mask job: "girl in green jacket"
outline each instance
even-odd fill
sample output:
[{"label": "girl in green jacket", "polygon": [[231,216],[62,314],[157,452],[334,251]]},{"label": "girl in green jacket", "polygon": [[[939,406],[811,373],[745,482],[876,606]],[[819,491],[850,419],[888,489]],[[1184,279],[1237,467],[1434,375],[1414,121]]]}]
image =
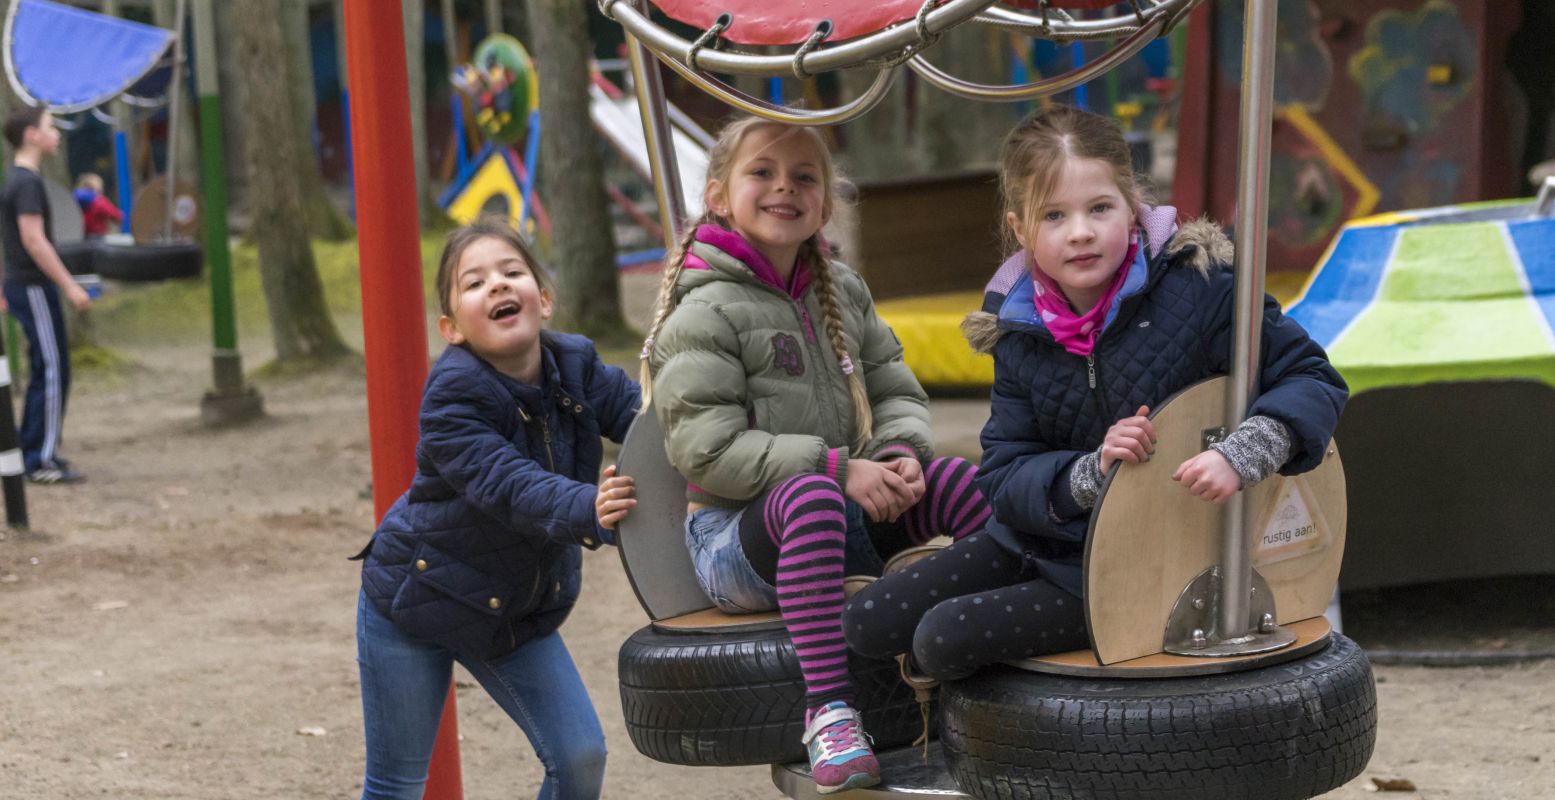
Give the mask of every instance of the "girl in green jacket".
[{"label": "girl in green jacket", "polygon": [[710,154],[703,215],[691,225],[666,267],[655,318],[644,346],[642,384],[664,430],[669,460],[690,483],[686,540],[700,584],[717,607],[732,613],[779,610],[795,647],[807,690],[805,742],[818,789],[826,793],[878,783],[880,770],[859,723],[841,623],[844,574],[880,572],[883,558],[940,534],[958,538],[981,529],[991,512],[972,482],[975,466],[960,458],[933,458],[926,395],[902,359],[901,345],[880,317],[861,277],[830,259],[820,231],[833,212],[835,174],[827,147],[814,130],[750,118],[728,125]]}]

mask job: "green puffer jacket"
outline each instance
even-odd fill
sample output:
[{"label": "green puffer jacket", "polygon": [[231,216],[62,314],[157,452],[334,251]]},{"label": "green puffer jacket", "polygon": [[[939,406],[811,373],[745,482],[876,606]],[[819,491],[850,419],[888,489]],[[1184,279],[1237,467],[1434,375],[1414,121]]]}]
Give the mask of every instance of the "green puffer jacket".
[{"label": "green puffer jacket", "polygon": [[[668,459],[689,482],[691,501],[739,507],[788,477],[807,472],[827,473],[844,486],[855,417],[846,378],[831,347],[814,287],[803,290],[802,303],[759,277],[740,257],[700,240],[691,251],[710,268],[682,270],[675,290],[678,302],[652,347],[653,405],[665,434]],[[873,437],[856,457],[884,459],[912,454],[924,461],[933,457],[926,394],[902,358],[901,344],[877,314],[864,280],[846,265],[830,262],[850,355],[861,370],[874,415]]]}]

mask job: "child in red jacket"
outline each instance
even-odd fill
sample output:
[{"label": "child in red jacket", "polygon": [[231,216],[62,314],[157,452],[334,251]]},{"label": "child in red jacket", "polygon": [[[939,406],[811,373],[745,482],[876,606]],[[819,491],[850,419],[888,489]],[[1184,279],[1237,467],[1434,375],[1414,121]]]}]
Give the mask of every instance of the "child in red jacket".
[{"label": "child in red jacket", "polygon": [[83,221],[84,235],[88,238],[102,237],[108,233],[110,224],[122,222],[124,213],[104,195],[104,185],[100,176],[94,173],[88,172],[79,176],[74,193],[83,213]]}]

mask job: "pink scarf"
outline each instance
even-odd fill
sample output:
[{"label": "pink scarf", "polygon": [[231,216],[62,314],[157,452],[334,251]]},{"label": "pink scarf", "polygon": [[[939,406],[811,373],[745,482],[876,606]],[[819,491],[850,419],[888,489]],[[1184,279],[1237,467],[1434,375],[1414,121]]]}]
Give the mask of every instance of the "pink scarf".
[{"label": "pink scarf", "polygon": [[[744,263],[760,281],[787,294],[794,299],[800,299],[811,283],[812,278],[809,265],[802,260],[797,262],[789,279],[785,284],[769,260],[738,233],[713,224],[702,224],[696,229],[695,241],[709,244]],[[684,269],[707,270],[711,267],[696,254],[688,252],[684,264]]]},{"label": "pink scarf", "polygon": [[1075,314],[1058,284],[1032,263],[1031,272],[1034,279],[1033,298],[1036,311],[1049,331],[1066,351],[1081,356],[1087,356],[1092,352],[1114,299],[1124,284],[1140,249],[1140,238],[1137,229],[1131,234],[1129,247],[1107,290],[1092,308],[1083,314]]}]

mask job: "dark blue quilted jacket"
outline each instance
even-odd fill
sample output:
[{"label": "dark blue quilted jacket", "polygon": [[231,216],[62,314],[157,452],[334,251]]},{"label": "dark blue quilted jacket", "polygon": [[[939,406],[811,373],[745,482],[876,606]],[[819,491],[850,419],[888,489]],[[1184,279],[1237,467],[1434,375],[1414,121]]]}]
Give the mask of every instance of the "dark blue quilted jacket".
[{"label": "dark blue quilted jacket", "polygon": [[614,542],[611,532],[598,527],[593,506],[602,455],[601,435],[621,442],[640,402],[640,389],[621,369],[601,363],[591,342],[582,336],[544,332],[542,386],[524,384],[501,373],[462,347],[449,346],[431,369],[422,400],[416,474],[410,489],[391,506],[364,552],[363,589],[375,608],[409,635],[442,645],[462,655],[493,659],[559,627],[578,598],[582,547]]},{"label": "dark blue quilted jacket", "polygon": [[[989,292],[982,313],[971,316],[965,327],[975,347],[991,351],[996,363],[991,415],[980,436],[984,451],[976,482],[995,509],[989,532],[1008,550],[1034,562],[1043,576],[1076,595],[1081,594],[1081,557],[1090,514],[1072,501],[1068,469],[1079,456],[1097,450],[1110,426],[1145,405],[1155,410],[1172,394],[1202,379],[1228,372],[1233,330],[1233,275],[1226,267],[1230,244],[1213,224],[1199,222],[1186,225],[1150,261],[1145,275],[1132,274],[1117,298],[1091,357],[1068,354],[1041,323],[1032,301],[1032,278],[1025,272],[1006,293]],[[1249,415],[1265,415],[1281,421],[1292,430],[1292,456],[1280,472],[1295,475],[1319,465],[1347,397],[1347,387],[1322,350],[1297,323],[1283,316],[1275,299],[1266,296],[1263,313],[1260,385]]]}]

